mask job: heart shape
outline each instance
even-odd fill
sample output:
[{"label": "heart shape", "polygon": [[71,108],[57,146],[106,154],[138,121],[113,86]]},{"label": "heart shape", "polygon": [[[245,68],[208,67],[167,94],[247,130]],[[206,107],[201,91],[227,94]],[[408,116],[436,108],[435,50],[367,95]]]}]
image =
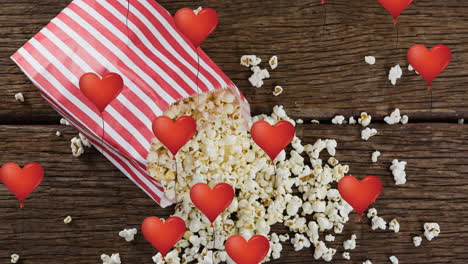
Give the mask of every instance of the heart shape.
[{"label": "heart shape", "polygon": [[102,79],[94,73],[86,73],[80,78],[79,83],[80,90],[81,90],[85,97],[87,97],[99,110],[102,113],[107,106],[119,95],[123,88],[123,79],[119,74],[115,73],[109,73],[105,75]]},{"label": "heart shape", "polygon": [[394,20],[394,24],[398,23],[397,22],[396,18],[397,19],[402,12],[414,1],[412,0],[376,0],[393,16]]},{"label": "heart shape", "polygon": [[192,117],[188,116],[182,116],[178,118],[175,122],[170,118],[166,116],[158,116],[153,122],[152,128],[154,134],[162,144],[164,144],[170,151],[173,155],[175,160],[175,156],[180,149],[193,137],[196,131],[196,121]]},{"label": "heart shape", "polygon": [[233,187],[226,183],[219,183],[212,189],[206,184],[202,183],[198,183],[193,186],[190,191],[190,197],[193,204],[213,223],[218,216],[227,208],[228,208],[234,198],[235,193]]},{"label": "heart shape", "polygon": [[432,82],[449,64],[452,58],[452,54],[450,50],[447,46],[443,45],[437,45],[433,47],[430,51],[423,45],[418,44],[411,47],[408,52],[407,57],[409,64],[426,80],[429,90]]},{"label": "heart shape", "polygon": [[33,190],[35,190],[42,181],[44,177],[44,170],[42,166],[36,163],[28,163],[22,168],[15,163],[6,163],[1,167],[0,172],[0,178],[3,183],[10,191],[14,193],[17,198],[20,202],[20,207],[24,206],[23,202]]},{"label": "heart shape", "polygon": [[176,12],[174,17],[175,23],[177,27],[192,43],[195,47],[199,47],[202,42],[215,30],[218,24],[218,16],[217,12],[213,9],[209,8],[202,8],[197,14],[192,10],[188,8],[182,8]]},{"label": "heart shape", "polygon": [[271,126],[268,122],[264,121],[258,121],[253,124],[251,128],[251,136],[254,141],[258,146],[264,150],[273,162],[277,155],[293,140],[295,133],[295,129],[293,125],[288,121],[283,120],[276,123],[275,126]]},{"label": "heart shape", "polygon": [[180,218],[175,216],[171,217],[164,221],[157,217],[148,217],[143,221],[142,226],[142,232],[146,240],[152,244],[161,254],[164,257],[184,235],[186,231],[186,225],[184,220]]},{"label": "heart shape", "polygon": [[338,183],[338,189],[340,194],[344,200],[354,208],[359,216],[362,216],[363,212],[378,198],[382,191],[382,184],[379,178],[375,176],[366,176],[360,183],[356,178],[352,176],[344,176]]},{"label": "heart shape", "polygon": [[259,235],[254,236],[247,242],[241,235],[235,235],[230,237],[226,240],[225,247],[226,252],[233,261],[238,264],[257,264],[261,262],[266,256],[270,248],[270,244],[267,238],[263,236]]}]

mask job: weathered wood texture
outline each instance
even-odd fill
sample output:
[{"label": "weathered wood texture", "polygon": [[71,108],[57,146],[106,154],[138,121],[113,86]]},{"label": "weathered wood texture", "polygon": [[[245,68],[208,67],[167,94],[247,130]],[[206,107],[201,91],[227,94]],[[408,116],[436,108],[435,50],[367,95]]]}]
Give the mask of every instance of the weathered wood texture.
[{"label": "weathered wood texture", "polygon": [[[387,263],[389,256],[396,255],[402,263],[460,263],[468,263],[468,227],[467,223],[468,211],[468,162],[465,155],[468,150],[468,129],[465,125],[429,124],[422,123],[403,126],[374,125],[380,132],[367,143],[359,139],[361,127],[355,126],[309,125],[298,127],[298,133],[305,143],[312,143],[319,138],[334,138],[338,140],[337,158],[341,163],[350,165],[352,175],[361,178],[370,174],[380,176],[384,185],[383,194],[374,205],[387,221],[397,217],[401,224],[401,232],[396,234],[389,231],[371,231],[368,219],[359,224],[354,212],[344,231],[332,245],[338,249],[335,263],[360,263],[369,258],[375,263]],[[17,200],[4,186],[0,184],[0,208],[2,215],[0,230],[0,258],[6,262],[9,255],[16,252],[22,255],[24,264],[61,263],[99,263],[99,254],[121,252],[123,263],[150,263],[154,251],[139,233],[135,242],[129,244],[117,236],[120,230],[129,227],[139,227],[143,218],[152,215],[167,217],[174,209],[160,209],[141,191],[93,148],[79,158],[73,158],[70,153],[69,139],[77,134],[71,128],[60,126],[0,126],[0,139],[2,143],[0,164],[11,161],[21,163],[40,162],[46,169],[45,180],[26,202],[25,209],[19,210]],[[415,248],[411,240],[412,236],[422,234],[422,224],[429,221],[439,222],[442,230],[441,236],[430,242],[423,240],[423,247]],[[296,253],[288,242],[285,247],[281,260],[272,263],[313,263],[312,250],[306,249]],[[388,167],[394,158],[407,161],[408,184],[396,187]],[[352,262],[341,259],[342,242],[354,234],[358,236],[356,249],[351,251]],[[378,163],[372,164],[369,157],[376,148],[383,153]],[[69,225],[63,224],[62,219],[69,214],[75,220]],[[64,132],[62,137],[55,137],[56,130]],[[275,231],[284,232],[286,228],[279,226]]]},{"label": "weathered wood texture", "polygon": [[[298,133],[305,143],[312,143],[318,138],[336,138],[339,144],[337,158],[350,166],[352,175],[362,178],[367,175],[377,175],[384,181],[384,192],[375,205],[381,215],[388,221],[395,217],[401,222],[401,232],[396,234],[385,231],[371,231],[368,220],[358,223],[355,215],[332,246],[339,248],[335,263],[360,263],[368,258],[375,263],[388,263],[389,255],[396,255],[402,263],[452,263],[461,264],[468,263],[468,140],[468,126],[453,124],[457,118],[468,117],[468,94],[464,92],[468,79],[464,63],[468,58],[468,21],[466,17],[468,2],[463,0],[416,0],[401,16],[397,27],[393,26],[391,16],[375,1],[328,0],[326,5],[321,5],[320,0],[202,1],[160,0],[161,4],[174,14],[178,8],[203,6],[215,8],[220,13],[220,24],[216,32],[205,41],[203,48],[248,97],[254,113],[270,112],[274,105],[283,104],[290,115],[296,118],[330,120],[335,114],[356,115],[361,111],[368,111],[379,121],[397,106],[416,123],[404,126],[372,125],[379,130],[379,135],[366,142],[359,139],[360,126],[305,125],[298,126]],[[0,224],[0,259],[7,263],[11,253],[20,253],[23,264],[100,263],[99,254],[121,252],[123,263],[150,263],[155,251],[139,234],[135,242],[126,244],[117,234],[122,228],[139,226],[143,218],[150,215],[166,217],[173,213],[173,208],[161,209],[93,148],[79,159],[71,157],[69,139],[77,133],[71,128],[56,125],[60,117],[40,96],[36,89],[8,57],[68,4],[70,0],[3,0],[0,9],[0,143],[0,164],[13,161],[23,165],[27,162],[40,162],[46,169],[46,179],[27,201],[24,210],[18,210],[16,198],[0,184],[0,208],[3,212]],[[433,83],[431,110],[431,95],[421,77],[406,70],[406,52],[411,45],[420,43],[431,47],[437,44],[449,45],[455,55],[448,69]],[[258,54],[265,62],[271,55],[279,55],[280,64],[262,89],[252,88],[247,80],[251,72],[239,64],[239,57],[245,54]],[[440,222],[442,230],[441,236],[417,249],[412,245],[411,236],[422,234],[422,224],[428,221]],[[297,252],[286,242],[281,260],[271,263],[315,263],[310,249]],[[394,158],[408,161],[408,184],[396,187],[388,167]],[[341,259],[342,244],[353,232],[358,236],[357,248],[351,252],[352,261]],[[389,67],[401,64],[405,73],[396,86],[391,86],[387,78]],[[384,153],[377,164],[370,163],[370,155],[376,149]],[[367,55],[377,56],[377,65],[367,66],[362,59]],[[282,85],[286,90],[278,98],[271,95],[274,85]],[[15,103],[13,95],[22,91],[26,98],[25,104]],[[64,225],[62,221],[68,214],[75,218],[71,225]],[[62,137],[55,137],[56,130],[64,132]],[[285,231],[284,227],[277,227],[275,231]]]},{"label": "weathered wood texture", "polygon": [[[329,119],[337,113],[357,114],[364,109],[380,119],[395,107],[399,107],[413,119],[452,121],[465,116],[468,111],[466,87],[468,83],[468,72],[464,64],[468,57],[467,32],[468,22],[465,16],[468,10],[468,2],[461,0],[417,0],[400,16],[398,27],[393,25],[391,15],[375,0],[362,1],[332,0],[325,5],[320,5],[320,0],[258,1],[237,0],[233,1],[206,0],[198,1],[164,0],[160,3],[172,13],[182,7],[196,7],[200,5],[215,8],[220,14],[220,26],[202,45],[205,50],[233,80],[249,98],[254,113],[268,112],[276,104],[283,104],[294,117],[306,119]],[[8,57],[37,32],[62,9],[68,4],[70,0],[3,0],[0,10],[0,84],[2,91],[0,98],[0,121],[11,124],[32,123],[55,124],[60,117],[40,97],[36,89]],[[449,45],[453,52],[453,60],[447,69],[433,84],[431,113],[431,93],[421,77],[407,70],[406,52],[413,44],[423,44],[429,47],[439,44]],[[252,88],[247,80],[250,75],[250,70],[239,65],[239,57],[245,54],[258,54],[265,62],[271,55],[279,55],[280,65],[261,89]],[[404,69],[403,78],[393,87],[387,79],[389,68],[399,63]],[[23,105],[10,104],[16,92],[24,92],[27,102]],[[280,97],[271,96],[274,85],[281,85],[286,89]],[[365,64],[363,58],[367,55],[377,56],[377,64],[373,66]]]}]

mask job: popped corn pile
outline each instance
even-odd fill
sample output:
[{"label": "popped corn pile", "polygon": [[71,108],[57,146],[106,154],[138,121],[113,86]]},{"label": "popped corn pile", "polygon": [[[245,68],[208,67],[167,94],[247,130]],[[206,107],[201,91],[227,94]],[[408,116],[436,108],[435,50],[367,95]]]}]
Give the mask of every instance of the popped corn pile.
[{"label": "popped corn pile", "polygon": [[[184,237],[166,257],[167,263],[185,263],[193,261],[212,263],[211,258],[217,263],[227,261],[231,263],[224,249],[224,242],[230,235],[241,234],[247,239],[254,235],[265,235],[270,239],[271,249],[265,261],[281,258],[282,244],[289,239],[297,251],[314,246],[314,258],[331,261],[337,250],[330,248],[319,237],[320,232],[328,232],[327,241],[335,239],[330,233],[341,233],[352,209],[350,205],[343,201],[337,189],[332,188],[331,184],[342,178],[349,170],[349,166],[339,164],[335,157],[337,142],[333,140],[318,140],[312,145],[302,145],[300,139],[295,136],[289,156],[283,150],[276,159],[276,168],[270,164],[269,158],[253,141],[245,127],[240,108],[230,91],[224,90],[185,99],[173,105],[164,114],[172,119],[187,114],[197,121],[197,134],[177,153],[177,182],[174,160],[166,148],[155,137],[148,158],[148,170],[151,175],[165,186],[165,193],[168,198],[178,201],[174,214],[186,221],[188,229]],[[222,213],[214,223],[214,229],[210,227],[210,222],[191,202],[189,194],[191,186],[200,182],[207,183],[211,186],[224,182],[233,186],[236,191],[236,196],[229,208]],[[287,116],[282,106],[276,106],[270,116],[262,115],[254,117],[252,121],[265,120],[272,124],[284,119],[295,125],[296,122]],[[271,233],[271,226],[277,223],[283,223],[294,235]],[[327,165],[319,156],[326,149],[330,157]],[[155,263],[163,263],[160,253],[152,258]]]}]

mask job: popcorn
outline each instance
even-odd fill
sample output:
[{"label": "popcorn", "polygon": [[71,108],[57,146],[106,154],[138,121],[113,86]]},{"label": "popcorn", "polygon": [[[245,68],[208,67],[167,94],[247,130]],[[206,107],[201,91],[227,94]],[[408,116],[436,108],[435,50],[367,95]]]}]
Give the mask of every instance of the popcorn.
[{"label": "popcorn", "polygon": [[379,157],[381,156],[381,152],[377,151],[374,151],[372,154],[371,159],[373,163],[376,163],[377,162]]},{"label": "popcorn", "polygon": [[371,264],[373,263],[369,260],[366,260],[366,261],[361,264]]},{"label": "popcorn", "polygon": [[251,77],[250,76],[249,81],[253,87],[261,88],[263,85],[263,80],[266,79],[271,78],[267,69],[261,69],[261,68],[257,66],[253,66],[251,69],[251,70],[253,73]]},{"label": "popcorn", "polygon": [[80,133],[78,135],[80,139],[82,144],[87,147],[89,147],[87,148],[91,147],[91,143],[89,141],[85,136]]},{"label": "popcorn", "polygon": [[430,241],[434,238],[440,235],[440,227],[438,223],[425,223],[424,226],[424,235],[426,238],[426,239]]},{"label": "popcorn", "polygon": [[241,65],[248,67],[252,66],[256,66],[260,64],[262,60],[255,55],[245,55],[241,57],[240,61]]},{"label": "popcorn", "polygon": [[61,132],[60,131],[56,131],[56,134],[54,134],[58,137],[62,136],[61,135]]},{"label": "popcorn", "polygon": [[397,107],[390,115],[385,117],[384,120],[387,124],[394,125],[392,124],[397,124],[400,122],[403,124],[407,124],[409,119],[407,115],[405,115],[401,116],[400,111]]},{"label": "popcorn", "polygon": [[134,237],[137,233],[137,229],[135,228],[131,229],[125,229],[119,232],[119,236],[122,238],[124,238],[126,242],[130,242],[134,240]]},{"label": "popcorn", "polygon": [[345,251],[345,252],[342,253],[342,257],[347,260],[350,260],[351,259],[350,254],[350,253]]},{"label": "popcorn", "polygon": [[371,122],[372,118],[372,116],[367,114],[366,112],[362,112],[360,116],[360,118],[358,118],[358,123],[362,125],[363,127],[367,127]]},{"label": "popcorn", "polygon": [[386,222],[383,218],[376,216],[374,216],[371,221],[372,223],[372,230],[378,230],[376,229],[386,230]]},{"label": "popcorn", "polygon": [[373,56],[365,56],[365,62],[370,65],[374,65],[376,62],[376,58]]},{"label": "popcorn", "polygon": [[72,125],[68,122],[69,121],[64,118],[61,118],[60,121],[61,126],[62,125],[70,126]]},{"label": "popcorn", "polygon": [[408,70],[410,71],[414,71],[416,74],[420,74],[416,71],[415,71],[413,67],[411,67],[413,66],[409,64],[408,66]]},{"label": "popcorn", "polygon": [[295,237],[291,239],[291,243],[293,244],[295,251],[298,251],[303,249],[304,248],[309,248],[311,245],[309,239],[307,239],[304,235],[300,234],[295,234]]},{"label": "popcorn", "polygon": [[283,90],[282,86],[278,86],[280,85],[276,86],[275,87],[273,93],[274,96],[279,96],[283,91]]},{"label": "popcorn", "polygon": [[377,135],[378,131],[376,129],[372,128],[372,129],[367,127],[366,129],[365,127],[365,129],[361,131],[361,139],[366,141],[370,139],[370,137]]},{"label": "popcorn", "polygon": [[338,125],[342,125],[344,123],[345,117],[341,115],[339,115],[335,116],[332,120],[332,124]]},{"label": "popcorn", "polygon": [[16,101],[22,103],[25,101],[24,98],[23,94],[21,93],[16,93],[14,96]]},{"label": "popcorn", "polygon": [[18,262],[20,258],[21,257],[17,254],[12,254],[11,257],[11,263],[18,263]]},{"label": "popcorn", "polygon": [[401,78],[403,72],[402,71],[401,67],[398,64],[390,69],[388,78],[392,84],[393,85],[395,86],[397,81],[397,80]]},{"label": "popcorn", "polygon": [[272,56],[269,61],[269,64],[272,70],[275,70],[277,68],[278,64],[278,57],[276,56]]},{"label": "popcorn", "polygon": [[397,257],[393,256],[392,256],[388,258],[390,259],[388,260],[390,260],[392,264],[399,264],[399,261]]},{"label": "popcorn", "polygon": [[315,120],[311,120],[311,124],[320,124],[320,121],[318,120],[313,119]]},{"label": "popcorn", "polygon": [[370,218],[374,218],[372,217],[377,216],[377,210],[375,208],[371,208],[368,210],[367,217]]},{"label": "popcorn", "polygon": [[198,15],[198,13],[203,9],[200,5],[197,9],[193,10],[194,14],[197,15]]},{"label": "popcorn", "polygon": [[301,119],[297,119],[296,122],[298,124],[302,124],[305,122]]},{"label": "popcorn", "polygon": [[82,142],[78,137],[75,137],[71,139],[71,145],[72,155],[75,157],[80,157],[84,152],[84,148]]},{"label": "popcorn", "polygon": [[334,236],[330,234],[329,233],[326,237],[325,235],[325,240],[329,242],[331,242],[335,241],[335,236]]},{"label": "popcorn", "polygon": [[72,217],[70,216],[68,216],[63,220],[65,224],[70,224],[72,221]]},{"label": "popcorn", "polygon": [[103,254],[101,255],[101,259],[103,262],[103,264],[121,264],[121,262],[120,258],[119,253],[115,253],[117,254],[112,254],[112,256],[107,256],[109,255]]},{"label": "popcorn", "polygon": [[394,219],[390,221],[389,224],[389,230],[393,230],[396,233],[398,233],[400,228],[400,225],[398,221],[396,220],[398,219]]},{"label": "popcorn", "polygon": [[351,125],[355,125],[357,122],[352,115],[349,119],[348,123]]},{"label": "popcorn", "polygon": [[352,238],[343,242],[343,246],[345,250],[351,250],[355,249],[356,245],[356,238],[357,238],[355,234],[354,234],[350,237]]},{"label": "popcorn", "polygon": [[464,119],[462,118],[458,120],[458,124],[464,124]]},{"label": "popcorn", "polygon": [[[182,263],[194,262],[203,263],[214,257],[214,263],[220,263],[216,258],[224,256],[225,261],[229,259],[224,250],[224,242],[227,237],[237,234],[243,235],[247,239],[256,234],[269,235],[273,224],[282,223],[295,234],[291,236],[271,234],[270,249],[267,259],[279,259],[282,248],[281,242],[291,241],[297,250],[315,245],[314,256],[330,262],[337,250],[325,247],[324,242],[319,241],[320,231],[329,230],[341,233],[352,209],[340,196],[338,190],[332,188],[349,170],[349,166],[340,164],[336,158],[330,158],[328,165],[320,159],[321,152],[326,150],[332,157],[336,155],[337,141],[332,139],[319,139],[315,143],[304,146],[298,137],[293,137],[291,152],[282,151],[276,159],[276,167],[271,166],[269,158],[253,141],[245,128],[241,113],[241,109],[230,91],[224,90],[184,99],[170,106],[164,114],[172,119],[185,114],[191,116],[197,121],[197,133],[178,153],[178,160],[183,163],[178,169],[177,185],[174,163],[168,150],[154,137],[147,159],[148,173],[165,187],[165,195],[177,201],[175,214],[186,221],[188,229],[183,240],[176,244],[173,255],[181,259]],[[212,230],[209,222],[193,205],[190,199],[190,187],[197,182],[203,182],[214,185],[223,181],[232,185],[237,194],[231,205],[216,220],[216,242],[212,241]],[[274,124],[282,119],[294,124],[302,122],[290,119],[282,106],[274,106],[272,115],[261,115],[253,117],[251,123],[261,120]],[[156,263],[161,260],[156,256]]]},{"label": "popcorn", "polygon": [[420,236],[416,236],[412,238],[413,243],[415,247],[419,247],[421,245],[422,239]]},{"label": "popcorn", "polygon": [[401,119],[401,124],[407,124],[409,120],[409,117],[407,115],[403,115]]},{"label": "popcorn", "polygon": [[401,185],[406,183],[406,173],[405,171],[407,163],[406,161],[399,161],[396,159],[395,158],[392,162],[392,166],[391,164],[390,169],[392,172],[393,177],[394,175],[395,184],[397,185]]}]

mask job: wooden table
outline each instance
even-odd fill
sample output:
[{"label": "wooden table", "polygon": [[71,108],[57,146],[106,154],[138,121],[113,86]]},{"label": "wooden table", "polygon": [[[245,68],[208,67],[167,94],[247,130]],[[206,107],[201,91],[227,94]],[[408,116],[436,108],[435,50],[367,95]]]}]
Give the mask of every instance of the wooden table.
[{"label": "wooden table", "polygon": [[[351,167],[351,174],[356,176],[377,175],[384,181],[384,192],[375,205],[380,215],[388,221],[395,217],[400,221],[401,231],[395,234],[388,231],[371,231],[368,219],[359,224],[355,213],[343,232],[332,245],[339,249],[333,263],[360,263],[368,258],[375,263],[389,263],[388,256],[396,255],[402,264],[431,263],[468,263],[468,127],[456,121],[468,116],[468,95],[465,91],[468,81],[468,71],[464,64],[468,59],[468,0],[417,0],[402,15],[397,26],[393,26],[391,16],[375,1],[328,0],[326,5],[321,5],[319,0],[203,1],[160,0],[171,13],[182,7],[213,7],[220,13],[220,24],[215,33],[203,43],[203,48],[248,97],[254,114],[270,113],[274,105],[282,103],[290,116],[304,119],[305,123],[297,128],[304,143],[312,143],[319,138],[334,138],[339,141],[337,159]],[[12,253],[21,254],[23,264],[84,263],[100,263],[100,254],[121,253],[123,263],[150,263],[155,251],[139,234],[133,243],[127,243],[116,234],[123,228],[138,227],[145,216],[154,215],[167,218],[174,208],[161,209],[93,148],[78,159],[71,156],[69,140],[78,133],[73,128],[58,125],[60,117],[41,97],[37,90],[8,57],[37,32],[70,2],[66,0],[3,0],[0,8],[0,164],[13,161],[22,165],[31,161],[40,162],[46,169],[46,179],[28,200],[25,209],[19,211],[16,199],[4,186],[0,185],[0,261],[7,264]],[[454,55],[452,62],[433,84],[433,91],[428,91],[421,77],[407,70],[406,51],[414,44],[423,44],[431,47],[437,44],[449,45]],[[273,55],[279,55],[279,66],[262,88],[252,88],[247,80],[251,71],[239,65],[239,57],[245,54],[258,54],[264,61]],[[331,126],[330,121],[335,114],[356,115],[365,110],[373,116],[373,126],[380,134],[367,142],[360,140],[360,126]],[[313,260],[311,248],[295,253],[290,243],[285,243],[281,260],[271,263],[323,263]],[[412,236],[421,235],[424,222],[438,222],[443,230],[439,237],[416,248],[411,241]],[[407,160],[408,184],[396,187],[388,167],[392,159]],[[397,107],[410,117],[410,124],[389,126],[383,122],[383,117]],[[351,262],[341,259],[342,243],[353,233],[357,235],[357,248],[351,252]],[[399,63],[405,72],[395,87],[387,79],[389,68]],[[374,150],[380,150],[383,154],[378,163],[372,164],[369,157]],[[282,85],[286,91],[277,98],[272,95],[273,85]],[[363,58],[368,55],[376,56],[378,62],[372,66],[365,64]],[[27,100],[22,104],[15,102],[14,93],[22,92]],[[74,219],[70,226],[61,222],[68,214]],[[310,119],[321,119],[322,125],[310,125]],[[63,136],[55,137],[55,131],[61,131]],[[284,227],[276,227],[276,231],[285,231]]]}]

